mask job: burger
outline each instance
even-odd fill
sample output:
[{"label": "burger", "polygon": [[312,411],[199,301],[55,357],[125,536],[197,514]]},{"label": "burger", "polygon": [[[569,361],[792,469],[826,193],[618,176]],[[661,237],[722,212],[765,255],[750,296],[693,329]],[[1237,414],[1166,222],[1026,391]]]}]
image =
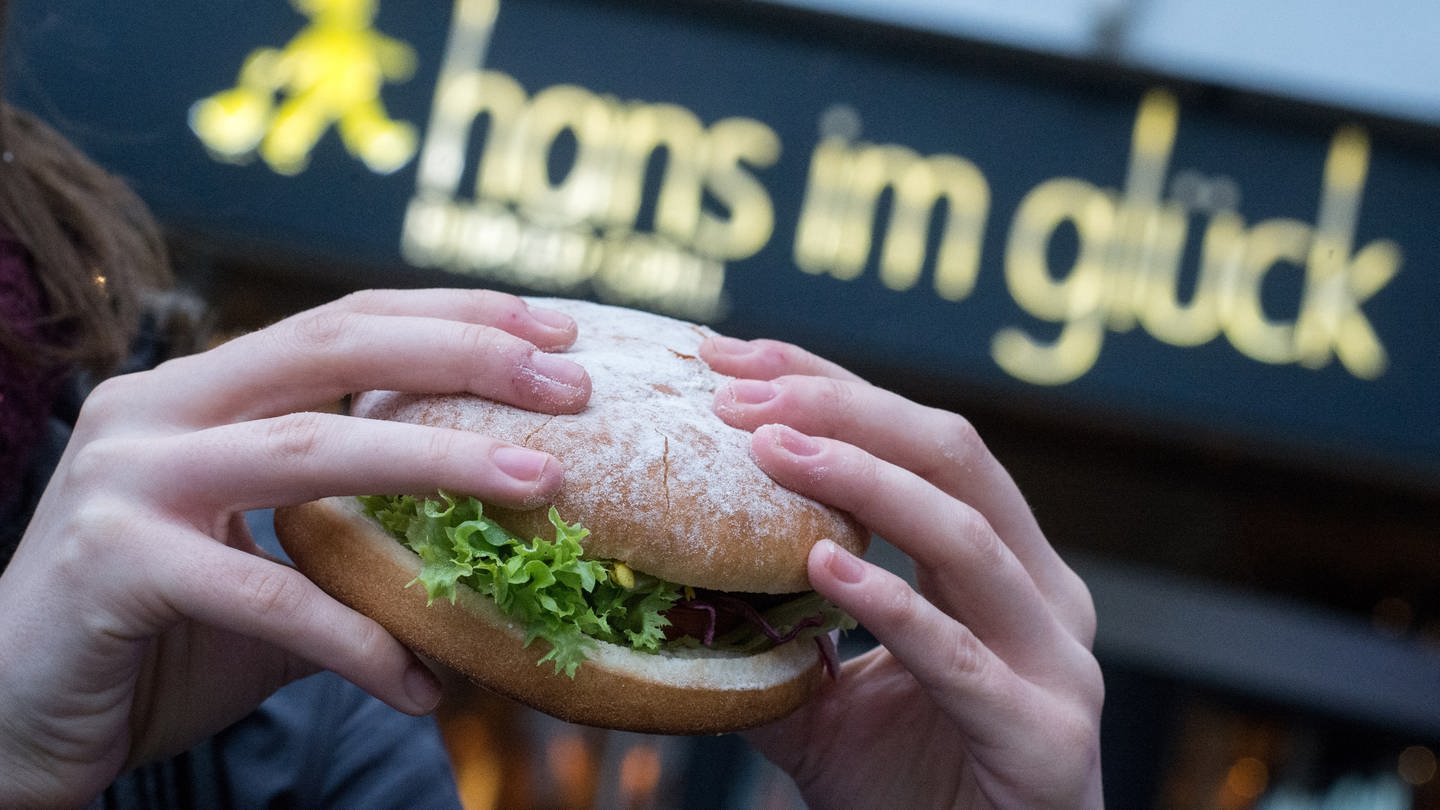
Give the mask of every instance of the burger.
[{"label": "burger", "polygon": [[329,498],[276,511],[276,532],[295,565],[329,594],[374,619],[419,654],[485,687],[567,721],[630,731],[679,734],[719,733],[765,724],[793,712],[837,669],[832,632],[854,623],[810,588],[805,563],[812,545],[826,537],[859,555],[869,536],[851,517],[775,484],[753,461],[749,433],[726,424],[711,410],[715,392],[725,379],[698,357],[699,345],[713,332],[702,326],[644,312],[579,301],[535,299],[532,303],[567,313],[577,321],[579,337],[566,356],[587,368],[593,391],[586,409],[573,415],[540,414],[472,395],[366,392],[351,402],[354,415],[474,431],[550,453],[566,467],[565,483],[550,505],[534,510],[506,509],[450,493]]}]

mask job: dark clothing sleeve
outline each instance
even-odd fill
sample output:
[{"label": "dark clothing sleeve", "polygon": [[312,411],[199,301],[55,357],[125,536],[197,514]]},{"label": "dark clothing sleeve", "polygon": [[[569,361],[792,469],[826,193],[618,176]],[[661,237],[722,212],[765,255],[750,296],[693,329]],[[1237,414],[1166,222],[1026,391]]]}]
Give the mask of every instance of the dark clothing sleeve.
[{"label": "dark clothing sleeve", "polygon": [[230,767],[227,774],[238,807],[283,807],[306,808],[363,807],[450,808],[460,806],[446,756],[433,718],[414,718],[390,709],[340,677],[326,671],[296,683],[276,694],[252,717],[221,734],[216,741]]},{"label": "dark clothing sleeve", "polygon": [[[433,717],[416,718],[395,711],[333,673],[323,672],[284,687],[243,720],[180,757],[123,775],[105,794],[103,807],[127,810],[134,808],[187,807],[247,810],[251,808],[385,808],[448,809],[460,806],[449,761]],[[247,512],[245,521],[258,546],[281,559],[287,559],[274,534],[271,510]]]},{"label": "dark clothing sleeve", "polygon": [[460,808],[453,778],[433,717],[416,718],[394,711],[331,672],[323,672],[284,687],[244,720],[182,755],[123,774],[93,807],[120,810],[147,808],[297,808],[415,808],[419,810]]}]

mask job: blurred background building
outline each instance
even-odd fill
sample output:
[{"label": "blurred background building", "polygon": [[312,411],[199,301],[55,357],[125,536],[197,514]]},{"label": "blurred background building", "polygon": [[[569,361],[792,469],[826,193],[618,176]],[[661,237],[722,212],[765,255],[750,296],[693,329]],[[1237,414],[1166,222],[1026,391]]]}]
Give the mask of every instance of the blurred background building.
[{"label": "blurred background building", "polygon": [[[916,399],[967,414],[1026,491],[1051,539],[1090,583],[1100,614],[1097,653],[1106,670],[1105,791],[1113,808],[1440,808],[1440,251],[1440,6],[1425,3],[1255,0],[788,0],[774,3],[635,0],[357,0],[112,4],[13,3],[7,91],[133,182],[168,225],[185,282],[214,305],[221,331],[247,329],[356,287],[461,284],[596,298],[708,321],[727,333],[798,340]],[[473,807],[795,807],[786,781],[732,738],[668,739],[576,729],[479,694],[445,712],[462,784]],[[908,566],[881,540],[874,558],[904,573]],[[348,77],[304,87],[297,75]],[[872,643],[862,631],[846,641],[852,652]]]}]

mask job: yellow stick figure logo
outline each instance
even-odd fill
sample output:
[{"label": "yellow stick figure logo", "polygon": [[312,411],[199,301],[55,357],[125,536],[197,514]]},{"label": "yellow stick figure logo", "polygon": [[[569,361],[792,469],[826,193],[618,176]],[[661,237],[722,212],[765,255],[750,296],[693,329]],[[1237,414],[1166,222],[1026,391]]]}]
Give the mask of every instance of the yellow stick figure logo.
[{"label": "yellow stick figure logo", "polygon": [[276,172],[290,176],[305,170],[312,149],[330,127],[334,125],[346,149],[376,173],[389,174],[406,164],[415,153],[417,137],[413,125],[389,118],[380,100],[380,90],[387,81],[404,81],[414,73],[416,58],[410,45],[372,30],[378,0],[290,0],[296,9],[311,21],[282,48],[259,48],[246,57],[235,86],[196,102],[190,109],[190,127],[219,158],[237,162],[257,153]]}]

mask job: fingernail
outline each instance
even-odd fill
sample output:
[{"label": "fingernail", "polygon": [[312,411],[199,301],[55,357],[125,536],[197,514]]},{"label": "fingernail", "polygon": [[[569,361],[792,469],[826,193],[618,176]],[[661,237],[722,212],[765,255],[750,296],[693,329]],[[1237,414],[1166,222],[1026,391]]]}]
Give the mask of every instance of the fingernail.
[{"label": "fingernail", "polygon": [[536,350],[530,357],[529,366],[537,374],[545,379],[568,388],[575,389],[583,387],[588,374],[580,365],[555,355]]},{"label": "fingernail", "polygon": [[737,404],[748,405],[758,405],[769,401],[775,397],[778,391],[777,387],[771,382],[758,380],[735,380],[729,383],[729,389],[732,401]]},{"label": "fingernail", "polygon": [[820,541],[820,553],[824,555],[824,566],[836,579],[844,583],[853,584],[859,583],[864,575],[864,569],[862,561],[847,550],[839,546],[829,539]]},{"label": "fingernail", "polygon": [[539,308],[532,308],[528,311],[534,319],[546,326],[559,330],[568,331],[574,328],[574,322],[571,317],[555,310]]},{"label": "fingernail", "polygon": [[501,445],[492,452],[491,459],[496,468],[517,481],[532,482],[539,479],[551,457],[542,452],[509,445]]},{"label": "fingernail", "polygon": [[440,700],[442,691],[439,681],[431,671],[422,664],[416,663],[411,666],[404,676],[404,687],[407,696],[419,714],[427,714],[435,709]]},{"label": "fingernail", "polygon": [[713,348],[722,354],[734,356],[749,354],[754,348],[748,341],[717,335],[709,339]]},{"label": "fingernail", "polygon": [[775,435],[776,442],[780,448],[794,456],[807,457],[819,454],[821,450],[821,444],[813,438],[784,425],[773,425],[772,429]]}]

